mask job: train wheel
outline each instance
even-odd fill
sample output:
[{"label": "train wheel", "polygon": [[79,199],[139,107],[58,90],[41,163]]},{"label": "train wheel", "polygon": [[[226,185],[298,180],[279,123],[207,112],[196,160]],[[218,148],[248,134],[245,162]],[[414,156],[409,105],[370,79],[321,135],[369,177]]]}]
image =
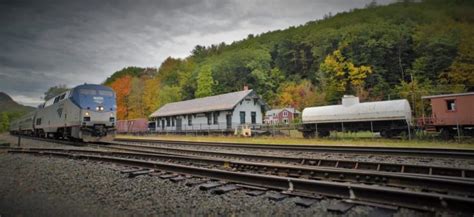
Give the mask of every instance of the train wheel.
[{"label": "train wheel", "polygon": [[444,140],[449,140],[454,138],[454,137],[453,133],[448,129],[444,128],[442,129],[441,130],[439,136]]}]

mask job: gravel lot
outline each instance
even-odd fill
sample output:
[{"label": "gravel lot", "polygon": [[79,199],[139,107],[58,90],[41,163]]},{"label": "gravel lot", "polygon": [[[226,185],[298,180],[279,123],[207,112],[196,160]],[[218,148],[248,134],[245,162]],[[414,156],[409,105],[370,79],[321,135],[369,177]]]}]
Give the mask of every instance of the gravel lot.
[{"label": "gravel lot", "polygon": [[[268,196],[275,192],[268,192],[263,195],[254,197],[246,195],[246,190],[238,190],[222,195],[215,195],[208,191],[202,191],[197,187],[186,187],[186,180],[176,183],[153,176],[146,175],[130,178],[118,171],[114,165],[78,160],[18,154],[8,154],[0,149],[0,216],[148,216],[369,216],[376,208],[365,206],[356,206],[343,214],[327,211],[327,206],[340,202],[335,199],[327,199],[319,201],[307,208],[296,205],[297,197],[290,197],[278,202],[269,200]],[[63,145],[23,139],[22,147],[64,147]],[[432,216],[432,213],[424,213],[405,209],[401,209],[392,216]],[[0,140],[11,142],[16,142],[14,137],[2,134]],[[452,216],[453,213],[438,213],[438,216]]]},{"label": "gravel lot", "polygon": [[[341,216],[340,214],[326,211],[327,206],[332,203],[337,203],[337,200],[323,200],[306,209],[295,204],[296,198],[288,198],[279,202],[275,202],[268,199],[268,194],[254,197],[246,195],[244,190],[235,191],[222,195],[214,195],[207,191],[202,191],[195,187],[186,187],[184,181],[176,183],[153,176],[141,176],[130,178],[107,165],[84,161],[26,155],[0,153],[0,162],[0,216],[128,216],[132,215],[143,216],[286,216]],[[375,208],[364,206],[356,206],[342,216],[366,216]],[[429,214],[402,209],[394,216],[429,216]]]}]

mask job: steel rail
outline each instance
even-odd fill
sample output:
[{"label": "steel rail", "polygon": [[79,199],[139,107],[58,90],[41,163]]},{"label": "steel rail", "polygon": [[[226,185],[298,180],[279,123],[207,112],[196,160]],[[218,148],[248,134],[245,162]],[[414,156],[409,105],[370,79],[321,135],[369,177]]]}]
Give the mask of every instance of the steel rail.
[{"label": "steel rail", "polygon": [[125,142],[130,142],[167,144],[203,146],[218,147],[227,147],[249,149],[279,150],[288,151],[297,151],[320,152],[350,153],[365,154],[401,155],[429,157],[438,157],[459,158],[474,159],[474,150],[464,149],[420,148],[413,148],[409,147],[405,148],[395,147],[372,147],[350,146],[335,146],[313,145],[296,145],[274,144],[258,144],[238,143],[216,142],[179,141],[173,140],[143,139],[119,138],[115,138],[114,141]]},{"label": "steel rail", "polygon": [[164,161],[172,160],[188,162],[195,164],[199,164],[204,163],[208,166],[216,166],[245,172],[250,171],[262,174],[269,174],[288,177],[298,177],[308,179],[326,180],[344,182],[361,183],[375,185],[391,186],[393,187],[419,189],[426,191],[439,192],[469,196],[474,196],[474,183],[472,180],[437,177],[416,176],[412,175],[387,173],[385,172],[359,171],[344,169],[320,168],[314,168],[306,166],[294,166],[277,164],[253,163],[242,161],[231,161],[219,159],[214,159],[198,157],[180,156],[161,154],[152,154],[129,152],[103,151],[68,149],[52,149],[33,148],[29,149],[12,149],[8,152],[15,153],[23,153],[25,152],[43,154],[55,154],[57,153],[98,155],[140,159],[144,160],[157,159]]},{"label": "steel rail", "polygon": [[[358,201],[378,203],[421,210],[438,211],[443,211],[447,210],[470,213],[474,212],[474,199],[470,198],[436,193],[416,192],[388,187],[363,185],[364,184],[344,183],[286,177],[239,172],[235,172],[216,169],[203,168],[169,163],[154,162],[143,160],[132,159],[104,156],[53,152],[48,154],[52,156],[66,157],[78,159],[83,159],[127,165],[192,175],[200,177],[205,177],[251,185],[280,190],[297,192],[318,194],[323,196],[347,199]],[[22,153],[35,154],[39,152],[26,151]]]},{"label": "steel rail", "polygon": [[[275,156],[255,154],[246,154],[230,152],[186,149],[178,148],[162,147],[146,145],[129,144],[119,143],[110,143],[114,146],[106,146],[104,147],[122,150],[133,151],[148,153],[155,153],[172,152],[183,155],[185,154],[192,155],[204,155],[212,157],[242,159],[259,162],[264,161],[289,164],[304,165],[320,167],[329,167],[350,169],[363,170],[370,170],[401,173],[414,174],[434,175],[455,177],[470,178],[474,178],[474,169],[432,166],[409,164],[403,164],[380,162],[367,162],[352,160],[337,160],[317,158],[286,157],[282,156]],[[148,150],[158,150],[161,152],[154,152]],[[133,147],[131,148],[123,148],[125,147]]]}]

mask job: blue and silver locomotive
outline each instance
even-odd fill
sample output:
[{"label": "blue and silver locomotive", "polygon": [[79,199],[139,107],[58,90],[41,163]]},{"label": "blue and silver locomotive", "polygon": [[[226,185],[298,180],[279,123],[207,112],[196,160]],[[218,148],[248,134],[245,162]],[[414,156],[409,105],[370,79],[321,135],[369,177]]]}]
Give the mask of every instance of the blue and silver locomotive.
[{"label": "blue and silver locomotive", "polygon": [[115,131],[116,115],[116,104],[115,93],[111,88],[102,85],[84,84],[62,93],[40,105],[36,111],[30,113],[11,123],[10,130],[11,134],[24,134],[41,137],[72,139],[79,139],[86,142],[97,141],[105,141],[113,139]]}]

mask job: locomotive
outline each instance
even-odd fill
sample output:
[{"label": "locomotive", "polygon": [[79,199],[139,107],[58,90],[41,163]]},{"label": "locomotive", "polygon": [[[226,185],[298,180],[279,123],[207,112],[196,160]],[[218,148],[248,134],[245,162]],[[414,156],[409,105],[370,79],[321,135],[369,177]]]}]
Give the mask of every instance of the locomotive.
[{"label": "locomotive", "polygon": [[10,126],[10,134],[19,134],[49,138],[75,139],[87,142],[93,142],[108,141],[113,139],[115,133],[116,115],[116,100],[114,91],[107,86],[91,84],[84,84],[75,87],[48,100],[42,104],[34,111],[12,122]]}]

